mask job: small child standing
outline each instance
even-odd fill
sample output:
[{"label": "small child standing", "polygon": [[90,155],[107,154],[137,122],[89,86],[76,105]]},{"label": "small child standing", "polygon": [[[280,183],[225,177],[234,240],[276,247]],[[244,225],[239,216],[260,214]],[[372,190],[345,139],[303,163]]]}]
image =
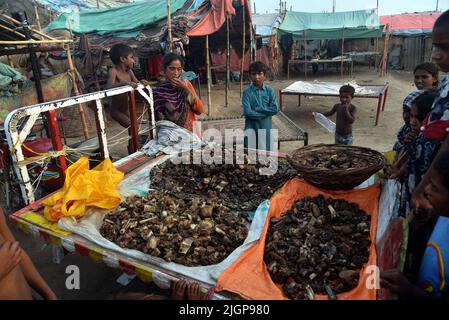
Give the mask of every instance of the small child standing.
[{"label": "small child standing", "polygon": [[415,98],[419,96],[423,92],[419,90],[413,91],[407,95],[403,102],[403,119],[404,123],[398,131],[397,136],[397,140],[392,148],[395,152],[395,163],[397,158],[405,143],[405,139],[411,130],[410,125],[410,112],[412,104]]},{"label": "small child standing", "polygon": [[[243,114],[245,117],[245,148],[254,148],[262,150],[272,150],[271,138],[272,120],[272,116],[278,113],[278,104],[277,97],[273,89],[269,86],[264,84],[267,68],[263,62],[257,61],[250,65],[249,69],[250,77],[252,84],[244,90],[242,97]],[[265,130],[265,139],[263,139],[263,134]]]},{"label": "small child standing", "polygon": [[322,114],[327,117],[331,116],[336,112],[336,125],[335,140],[335,144],[351,145],[353,144],[352,127],[356,117],[356,113],[357,109],[351,102],[354,97],[355,92],[355,88],[349,85],[345,85],[340,88],[339,92],[340,98],[340,104],[335,104],[331,111]]},{"label": "small child standing", "polygon": [[[132,70],[134,63],[134,57],[132,48],[124,44],[117,44],[111,47],[110,58],[114,65],[109,71],[107,86],[109,88],[120,86],[130,85],[135,88],[139,81],[134,74]],[[130,126],[130,121],[128,109],[128,95],[126,94],[112,96],[110,109],[112,118],[118,122],[121,125],[126,128]],[[149,84],[145,80],[141,80],[143,85]]]},{"label": "small child standing", "polygon": [[397,136],[397,140],[392,149],[396,152],[396,158],[404,145],[404,140],[410,131],[409,116],[410,118],[410,110],[413,100],[422,93],[422,90],[434,90],[438,89],[439,79],[439,71],[438,66],[433,63],[428,62],[417,65],[414,70],[414,84],[418,90],[414,91],[407,95],[403,102],[403,118],[404,122],[403,126],[399,130]]}]

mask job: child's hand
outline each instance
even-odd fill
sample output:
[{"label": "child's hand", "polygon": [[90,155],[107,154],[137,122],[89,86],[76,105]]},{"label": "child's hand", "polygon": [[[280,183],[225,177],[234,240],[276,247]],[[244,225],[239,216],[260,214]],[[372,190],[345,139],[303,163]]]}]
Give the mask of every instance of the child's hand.
[{"label": "child's hand", "polygon": [[149,82],[143,79],[144,80],[140,80],[140,83],[145,86],[149,86],[150,85]]},{"label": "child's hand", "polygon": [[190,300],[201,300],[203,299],[203,295],[201,291],[200,287],[198,283],[189,283],[187,287],[187,299]]},{"label": "child's hand", "polygon": [[380,283],[382,287],[390,289],[392,292],[397,293],[401,295],[406,295],[411,292],[413,287],[409,280],[405,277],[403,273],[395,269],[391,269],[380,273]]},{"label": "child's hand", "polygon": [[131,85],[135,90],[137,88],[138,84],[139,83],[133,82],[131,81],[129,85]]},{"label": "child's hand", "polygon": [[405,144],[409,144],[416,138],[417,134],[414,132],[412,131],[408,133],[404,138],[403,143]]},{"label": "child's hand", "polygon": [[415,193],[412,195],[411,202],[411,209],[413,213],[413,218],[417,220],[419,222],[425,222],[431,219],[434,213],[433,212],[432,207],[429,202],[426,198],[423,193]]},{"label": "child's hand", "polygon": [[418,208],[413,210],[413,218],[417,223],[418,225],[425,224],[435,217],[436,214],[435,213],[433,209],[428,208],[418,207]]},{"label": "child's hand", "polygon": [[8,274],[21,262],[22,258],[21,253],[22,255],[22,250],[20,247],[18,242],[11,242],[7,241],[0,245],[0,279]]}]

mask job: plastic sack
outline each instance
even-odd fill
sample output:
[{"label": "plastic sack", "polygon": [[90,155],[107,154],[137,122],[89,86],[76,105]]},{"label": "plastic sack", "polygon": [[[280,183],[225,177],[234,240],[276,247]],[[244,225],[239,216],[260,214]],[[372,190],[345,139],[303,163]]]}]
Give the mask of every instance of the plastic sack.
[{"label": "plastic sack", "polygon": [[314,112],[313,114],[316,122],[317,122],[322,126],[327,129],[330,133],[335,133],[336,129],[336,124],[332,121],[320,113]]},{"label": "plastic sack", "polygon": [[87,207],[92,206],[104,209],[111,209],[117,207],[121,201],[120,195],[116,188],[120,181],[124,178],[124,174],[115,168],[108,157],[92,170],[89,170],[89,161],[87,157],[83,157],[67,168],[64,185],[61,189],[45,200],[43,201],[45,218],[51,221],[56,221],[63,217],[72,216],[76,218],[82,217],[85,213]]},{"label": "plastic sack", "polygon": [[[380,193],[380,185],[376,184],[362,190],[340,191],[323,191],[296,178],[287,182],[278,193],[271,198],[269,210],[260,240],[255,243],[236,261],[220,275],[217,282],[216,291],[228,291],[236,293],[246,299],[267,300],[283,300],[287,299],[280,286],[276,285],[272,280],[264,261],[265,242],[271,218],[278,217],[291,208],[296,201],[307,197],[314,197],[321,195],[335,199],[341,199],[358,204],[361,209],[371,216],[370,234],[371,244],[369,249],[370,253],[368,260],[360,272],[359,284],[350,291],[338,294],[338,299],[345,300],[376,300],[376,289],[366,287],[370,273],[368,267],[376,265],[377,258],[374,240],[376,236],[378,212],[378,205]],[[327,296],[316,294],[316,300],[327,299]]]}]

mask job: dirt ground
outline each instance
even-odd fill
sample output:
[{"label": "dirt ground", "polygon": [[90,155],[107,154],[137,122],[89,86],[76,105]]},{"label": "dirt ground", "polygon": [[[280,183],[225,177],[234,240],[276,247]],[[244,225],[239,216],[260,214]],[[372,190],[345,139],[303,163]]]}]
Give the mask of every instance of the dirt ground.
[{"label": "dirt ground", "polygon": [[[40,272],[61,299],[109,299],[113,293],[120,291],[140,291],[159,292],[156,286],[149,284],[144,284],[136,278],[128,286],[124,287],[115,281],[121,274],[120,270],[111,269],[102,263],[98,264],[89,258],[74,254],[67,255],[59,265],[52,262],[52,250],[51,245],[46,245],[42,239],[36,239],[15,229],[14,234],[31,257]],[[354,78],[360,84],[380,84],[389,83],[389,90],[385,110],[381,115],[379,125],[374,127],[374,122],[377,100],[373,99],[354,99],[353,103],[358,107],[358,117],[355,123],[353,132],[355,145],[366,146],[381,151],[391,150],[395,140],[396,131],[402,125],[402,101],[406,94],[414,89],[412,76],[411,72],[402,72],[392,71],[385,77],[381,79],[375,71],[360,67],[354,71]],[[333,136],[315,122],[311,114],[312,111],[323,112],[329,110],[337,102],[339,98],[310,97],[302,100],[302,106],[297,108],[297,97],[285,97],[284,102],[284,112],[297,124],[309,133],[309,144],[320,143],[333,143]],[[215,117],[228,116],[241,116],[241,108],[238,83],[232,83],[229,98],[229,108],[224,107],[225,96],[223,82],[213,86],[211,116]],[[80,290],[69,290],[65,288],[66,275],[65,270],[68,265],[76,265],[80,268],[81,286]],[[303,80],[302,76],[298,74],[293,74],[293,78],[289,80],[267,81],[275,90],[285,88],[296,80]],[[318,73],[314,78],[310,76],[308,80],[331,81],[341,81],[339,74],[335,72],[330,72],[325,74]],[[115,160],[126,155],[126,143],[120,143],[112,148],[111,153]],[[283,142],[281,146],[281,151],[288,152],[302,146],[303,142]],[[116,123],[110,120],[107,131],[107,136],[111,137],[123,129]],[[207,111],[207,103],[205,85],[201,92]],[[346,78],[342,81],[349,81],[353,79]]]},{"label": "dirt ground", "polygon": [[[354,98],[353,103],[358,109],[358,116],[353,126],[354,145],[369,147],[383,152],[391,149],[395,141],[397,130],[402,124],[402,101],[409,92],[415,89],[411,72],[400,71],[392,71],[385,77],[381,78],[373,69],[369,70],[364,67],[359,67],[354,73],[353,78],[346,77],[342,80],[337,72],[319,73],[314,77],[309,76],[308,81],[321,81],[346,82],[354,80],[360,85],[389,84],[389,90],[384,111],[381,115],[378,126],[374,126],[377,103],[377,99]],[[329,111],[335,103],[339,102],[338,97],[324,97],[312,96],[305,98],[301,97],[301,107],[298,107],[298,98],[294,96],[283,96],[284,113],[309,134],[309,144],[322,143],[333,143],[334,139],[333,135],[313,120],[312,111],[321,112]],[[229,107],[225,109],[224,85],[214,85],[212,96],[213,105],[211,111],[211,117],[232,116],[240,116],[242,112],[238,84],[232,83],[229,99]],[[268,85],[272,86],[276,91],[285,88],[296,81],[303,80],[303,76],[294,73],[295,78],[288,80],[265,81]],[[302,146],[302,142],[281,142],[281,151],[288,152]],[[203,102],[205,93],[203,88]]]}]

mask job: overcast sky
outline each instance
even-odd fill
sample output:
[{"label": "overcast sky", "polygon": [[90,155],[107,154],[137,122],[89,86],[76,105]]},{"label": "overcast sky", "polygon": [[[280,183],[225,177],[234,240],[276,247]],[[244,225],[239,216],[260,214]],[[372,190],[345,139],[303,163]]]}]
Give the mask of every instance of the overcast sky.
[{"label": "overcast sky", "polygon": [[[436,8],[438,1],[438,8],[443,11],[449,9],[449,0],[378,0],[379,4],[379,15],[395,14],[398,13],[411,12],[434,11]],[[287,2],[287,10],[299,11],[304,12],[323,12],[325,11],[332,12],[333,0],[282,0]],[[335,0],[336,4],[336,11],[346,11],[366,9],[376,8],[377,4],[377,0]],[[256,6],[256,13],[272,13],[279,8],[279,0],[250,0],[254,11],[254,3]]]}]

